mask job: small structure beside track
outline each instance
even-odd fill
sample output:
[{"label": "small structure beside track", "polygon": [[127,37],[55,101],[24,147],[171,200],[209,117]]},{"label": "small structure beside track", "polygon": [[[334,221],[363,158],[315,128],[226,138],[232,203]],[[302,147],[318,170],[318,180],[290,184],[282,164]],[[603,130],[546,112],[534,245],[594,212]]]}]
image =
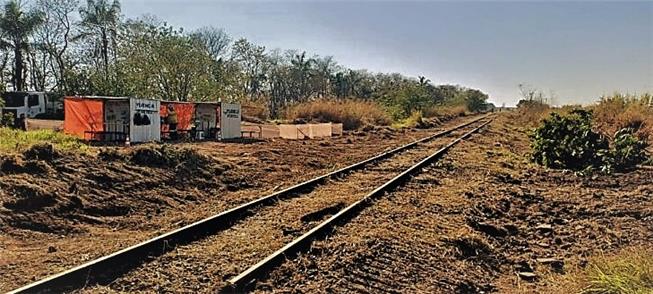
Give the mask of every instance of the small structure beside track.
[{"label": "small structure beside track", "polygon": [[[241,108],[239,104],[218,102],[191,102],[163,101],[152,99],[125,97],[75,96],[77,97],[65,97],[64,102],[65,116],[63,126],[64,132],[77,136],[87,141],[124,143],[128,141],[132,143],[158,141],[171,138],[170,134],[181,135],[193,139],[235,139],[241,137]],[[178,118],[175,130],[171,131],[169,125],[165,120],[170,110],[174,111]]]}]

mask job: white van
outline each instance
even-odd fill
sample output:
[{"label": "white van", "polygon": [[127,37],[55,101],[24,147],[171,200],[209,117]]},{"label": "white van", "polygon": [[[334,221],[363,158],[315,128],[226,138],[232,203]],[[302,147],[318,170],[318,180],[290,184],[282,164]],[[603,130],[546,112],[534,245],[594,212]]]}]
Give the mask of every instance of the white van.
[{"label": "white van", "polygon": [[46,104],[47,101],[46,92],[5,92],[1,94],[4,104],[0,109],[0,111],[4,116],[4,113],[13,113],[14,117],[20,117],[21,114],[25,114],[25,117],[29,118],[33,118],[40,114],[44,114],[47,112],[48,108]]}]

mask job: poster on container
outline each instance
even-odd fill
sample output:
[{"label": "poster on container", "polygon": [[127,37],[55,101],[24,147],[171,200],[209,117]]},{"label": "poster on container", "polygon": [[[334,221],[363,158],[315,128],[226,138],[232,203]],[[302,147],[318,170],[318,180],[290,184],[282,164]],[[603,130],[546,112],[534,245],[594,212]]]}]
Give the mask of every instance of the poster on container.
[{"label": "poster on container", "polygon": [[160,141],[160,101],[157,100],[145,99],[130,98],[130,138],[131,142],[137,142]]},{"label": "poster on container", "polygon": [[240,104],[221,103],[221,117],[220,121],[221,127],[221,138],[226,139],[241,138],[241,108]]}]

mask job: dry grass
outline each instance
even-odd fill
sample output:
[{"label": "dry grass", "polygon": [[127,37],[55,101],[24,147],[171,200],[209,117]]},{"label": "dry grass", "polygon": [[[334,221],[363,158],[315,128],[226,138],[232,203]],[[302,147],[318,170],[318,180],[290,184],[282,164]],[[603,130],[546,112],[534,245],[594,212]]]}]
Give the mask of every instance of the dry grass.
[{"label": "dry grass", "polygon": [[242,104],[242,117],[244,121],[258,122],[262,122],[267,120],[270,115],[269,108],[263,103],[250,102],[246,102]]},{"label": "dry grass", "polygon": [[468,111],[466,106],[462,105],[456,106],[436,106],[430,107],[426,109],[422,112],[424,117],[428,118],[437,117],[435,118],[452,117],[456,117],[465,115]]},{"label": "dry grass", "polygon": [[378,104],[372,102],[351,100],[338,101],[332,100],[318,100],[305,103],[301,103],[293,106],[286,110],[285,119],[324,122],[343,123],[344,130],[350,130],[359,128],[365,125],[388,125],[392,122],[389,116]]},{"label": "dry grass", "polygon": [[595,124],[598,129],[606,135],[612,137],[617,130],[624,128],[632,128],[637,130],[637,135],[642,139],[653,141],[653,108],[647,105],[652,94],[635,95],[621,94],[613,94],[615,95],[602,97],[601,101],[597,104],[590,107],[593,111]]},{"label": "dry grass", "polygon": [[623,250],[616,255],[608,256],[601,255],[594,257],[584,269],[577,269],[569,274],[553,280],[553,285],[551,290],[556,293],[610,294],[625,293],[639,294],[640,293],[653,293],[653,249],[637,247]]},{"label": "dry grass", "polygon": [[465,116],[468,112],[466,106],[462,106],[434,106],[422,111],[415,111],[411,113],[411,115],[404,119],[396,122],[392,125],[395,128],[428,128],[457,117]]},{"label": "dry grass", "polygon": [[528,127],[535,127],[539,125],[540,121],[548,116],[553,110],[549,105],[540,103],[534,103],[530,104],[521,105],[514,114],[514,118],[520,125]]}]

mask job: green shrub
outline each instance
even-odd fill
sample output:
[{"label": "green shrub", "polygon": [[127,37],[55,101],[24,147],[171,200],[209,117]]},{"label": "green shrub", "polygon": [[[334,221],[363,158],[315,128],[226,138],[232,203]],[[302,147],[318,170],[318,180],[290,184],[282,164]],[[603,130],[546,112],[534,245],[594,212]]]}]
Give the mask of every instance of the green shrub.
[{"label": "green shrub", "polygon": [[422,112],[418,111],[414,111],[410,116],[405,119],[401,120],[401,121],[392,125],[395,128],[421,128],[425,127],[425,121]]},{"label": "green shrub", "polygon": [[634,134],[634,130],[630,128],[626,128],[619,131],[615,134],[614,145],[610,155],[610,165],[617,170],[625,170],[643,162],[647,161],[648,157],[645,150],[648,146],[646,142],[639,140]]},{"label": "green shrub", "polygon": [[646,153],[647,142],[638,139],[634,134],[634,129],[622,129],[615,134],[614,141],[610,149],[608,138],[592,130],[592,112],[580,109],[574,109],[567,115],[561,115],[553,112],[548,118],[543,120],[541,125],[532,135],[532,158],[534,162],[552,168],[561,168],[574,170],[599,169],[604,172],[621,171],[631,168],[646,161],[648,157]]},{"label": "green shrub", "polygon": [[395,121],[399,121],[408,118],[416,112],[420,112],[428,107],[433,105],[433,102],[426,88],[418,85],[409,85],[392,91],[380,99]]},{"label": "green shrub", "polygon": [[591,166],[602,166],[603,156],[608,150],[608,139],[591,130],[591,113],[583,110],[575,110],[566,116],[562,116],[556,113],[552,113],[549,118],[542,121],[542,125],[536,129],[532,136],[533,140],[533,160],[537,163],[552,168],[563,168],[575,170],[581,170]]}]

